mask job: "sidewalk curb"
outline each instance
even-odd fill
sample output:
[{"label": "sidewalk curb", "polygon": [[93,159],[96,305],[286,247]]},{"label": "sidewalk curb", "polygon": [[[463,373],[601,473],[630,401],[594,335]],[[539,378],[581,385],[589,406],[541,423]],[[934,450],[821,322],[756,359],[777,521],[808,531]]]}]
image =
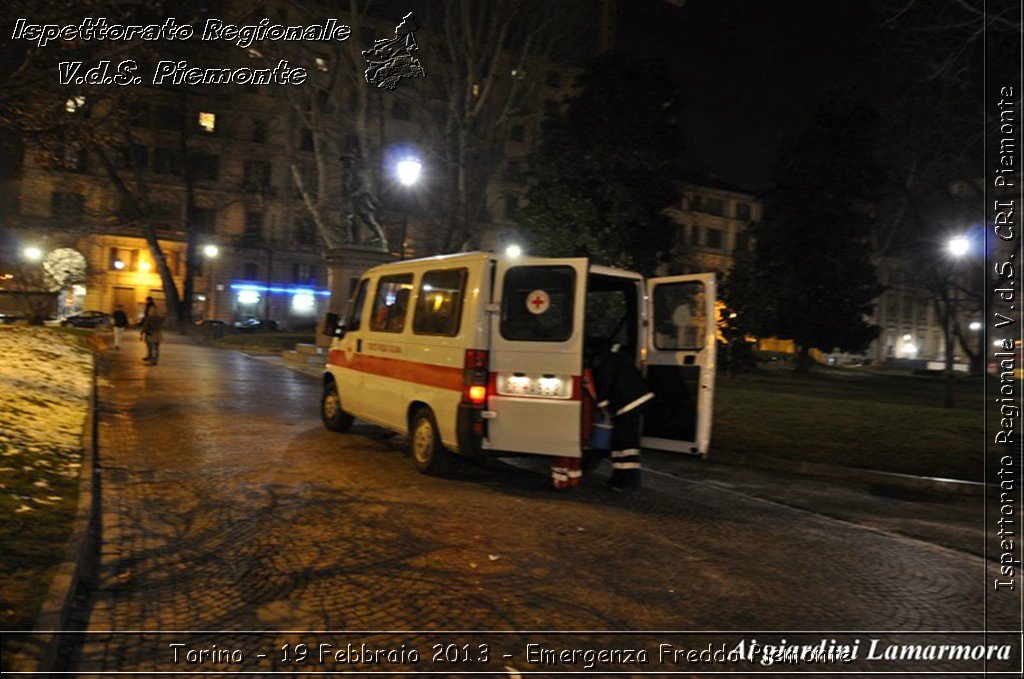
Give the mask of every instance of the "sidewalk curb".
[{"label": "sidewalk curb", "polygon": [[727,464],[733,464],[812,476],[832,478],[869,484],[879,484],[939,494],[981,497],[986,495],[986,484],[979,482],[944,478],[919,476],[810,462],[767,456],[753,456],[741,453],[710,455],[709,461]]},{"label": "sidewalk curb", "polygon": [[83,429],[81,473],[79,477],[79,496],[71,534],[65,547],[62,561],[57,569],[42,603],[31,634],[15,641],[17,648],[12,650],[11,672],[48,674],[54,671],[62,636],[59,632],[64,630],[80,583],[91,578],[96,570],[99,538],[100,480],[98,460],[98,370],[100,354],[93,351],[92,391]]}]

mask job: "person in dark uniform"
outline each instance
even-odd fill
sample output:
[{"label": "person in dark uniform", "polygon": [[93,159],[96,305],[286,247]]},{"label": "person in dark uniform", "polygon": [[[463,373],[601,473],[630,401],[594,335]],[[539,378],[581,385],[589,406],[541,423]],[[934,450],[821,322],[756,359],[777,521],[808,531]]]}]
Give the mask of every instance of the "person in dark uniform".
[{"label": "person in dark uniform", "polygon": [[648,387],[632,356],[622,351],[619,343],[594,347],[592,365],[598,400],[597,407],[610,413],[613,423],[611,456],[612,472],[609,485],[612,490],[619,491],[638,488],[640,484],[641,459],[640,455],[641,421],[642,411],[656,395]]}]

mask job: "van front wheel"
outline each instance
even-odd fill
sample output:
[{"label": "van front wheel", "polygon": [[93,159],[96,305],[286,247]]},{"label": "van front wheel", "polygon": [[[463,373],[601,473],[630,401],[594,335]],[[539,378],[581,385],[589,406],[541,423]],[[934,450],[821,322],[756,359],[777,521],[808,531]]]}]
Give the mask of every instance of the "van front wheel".
[{"label": "van front wheel", "polygon": [[343,411],[335,382],[329,381],[324,387],[321,402],[321,414],[324,424],[329,430],[343,433],[349,430],[355,418]]},{"label": "van front wheel", "polygon": [[439,475],[444,473],[450,468],[452,460],[452,454],[444,448],[441,441],[434,416],[430,409],[425,407],[417,409],[411,420],[410,435],[410,449],[415,466],[422,473],[432,475]]}]

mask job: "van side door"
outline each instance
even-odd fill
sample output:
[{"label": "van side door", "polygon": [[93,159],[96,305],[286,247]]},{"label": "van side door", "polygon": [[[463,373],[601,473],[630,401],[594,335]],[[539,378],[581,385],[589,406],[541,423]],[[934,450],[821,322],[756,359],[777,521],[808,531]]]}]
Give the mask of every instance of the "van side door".
[{"label": "van side door", "polygon": [[707,455],[711,431],[716,361],[716,288],[715,273],[698,274],[655,278],[647,280],[646,378],[656,397],[644,414],[642,447]]},{"label": "van side door", "polygon": [[506,258],[496,263],[494,299],[498,311],[492,314],[489,363],[490,379],[485,447],[503,451],[579,457],[581,453],[581,380],[583,356],[584,316],[588,264],[586,259]]}]

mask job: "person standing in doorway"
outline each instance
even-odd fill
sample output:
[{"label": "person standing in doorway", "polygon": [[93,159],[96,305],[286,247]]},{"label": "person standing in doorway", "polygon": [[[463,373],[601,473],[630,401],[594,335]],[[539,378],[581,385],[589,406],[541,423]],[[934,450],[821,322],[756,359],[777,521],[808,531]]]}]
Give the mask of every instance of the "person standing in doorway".
[{"label": "person standing in doorway", "polygon": [[114,339],[114,350],[120,350],[124,333],[128,326],[128,317],[122,305],[118,304],[112,315],[112,319]]}]

